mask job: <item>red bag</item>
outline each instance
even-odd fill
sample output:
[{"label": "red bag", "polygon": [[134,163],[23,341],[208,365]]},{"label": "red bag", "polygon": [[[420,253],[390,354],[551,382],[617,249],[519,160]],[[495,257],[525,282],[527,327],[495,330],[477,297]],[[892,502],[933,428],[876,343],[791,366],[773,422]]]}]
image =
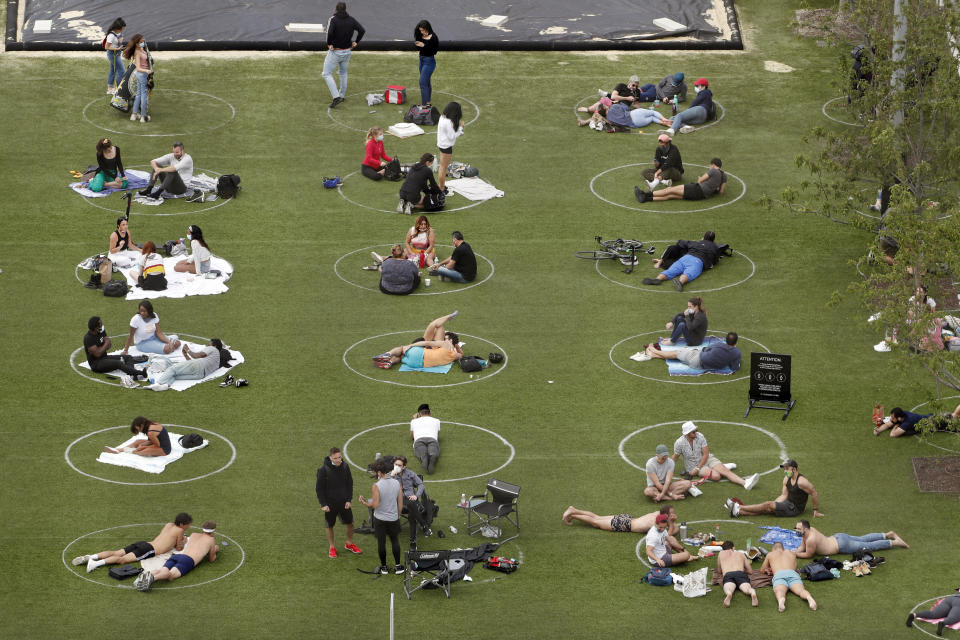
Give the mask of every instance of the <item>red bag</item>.
[{"label": "red bag", "polygon": [[418,259],[418,266],[422,269],[426,267],[426,259],[424,251],[420,251]]},{"label": "red bag", "polygon": [[395,85],[388,85],[385,95],[385,102],[392,104],[403,104],[406,100],[405,86]]}]

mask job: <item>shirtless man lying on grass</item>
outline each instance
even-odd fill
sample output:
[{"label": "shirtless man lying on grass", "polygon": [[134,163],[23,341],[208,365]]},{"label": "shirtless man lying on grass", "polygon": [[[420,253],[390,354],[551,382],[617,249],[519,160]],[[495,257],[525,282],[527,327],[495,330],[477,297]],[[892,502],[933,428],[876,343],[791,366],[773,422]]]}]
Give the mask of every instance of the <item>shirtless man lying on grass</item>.
[{"label": "shirtless man lying on grass", "polygon": [[679,527],[676,522],[677,517],[672,506],[664,505],[658,510],[633,519],[627,514],[600,516],[592,512],[581,510],[569,505],[563,515],[563,521],[570,526],[574,520],[578,520],[605,531],[636,533],[644,534],[654,526],[657,516],[661,514],[667,515],[669,519],[668,533],[676,536],[679,532]]},{"label": "shirtless man lying on grass", "polygon": [[750,580],[751,567],[750,562],[746,555],[734,549],[734,543],[730,540],[722,542],[722,549],[718,555],[717,569],[723,575],[722,586],[725,596],[723,607],[729,607],[733,596],[738,589],[751,597],[751,603],[753,607],[759,606],[756,591],[752,586]]},{"label": "shirtless man lying on grass", "polygon": [[773,576],[772,584],[775,596],[778,602],[778,611],[783,612],[786,607],[786,595],[788,590],[808,602],[809,608],[815,611],[817,608],[817,604],[808,591],[803,587],[801,579],[797,571],[797,557],[795,553],[784,549],[782,543],[775,542],[771,552],[767,555],[761,568],[762,572]]},{"label": "shirtless man lying on grass", "polygon": [[173,522],[165,524],[161,532],[151,542],[141,541],[133,543],[122,549],[104,551],[91,555],[84,555],[74,558],[72,562],[74,566],[86,563],[86,569],[88,573],[101,566],[109,564],[125,564],[135,562],[166,553],[175,548],[179,551],[184,548],[185,540],[184,532],[189,528],[193,518],[188,513],[179,513]]},{"label": "shirtless man lying on grass", "polygon": [[893,547],[910,548],[893,530],[886,533],[872,533],[861,536],[853,536],[843,533],[838,533],[828,536],[811,526],[808,520],[799,520],[796,525],[796,530],[802,537],[801,545],[796,554],[798,558],[809,558],[819,555],[853,554],[860,549],[865,548],[871,552],[889,549]]},{"label": "shirtless man lying on grass", "polygon": [[202,533],[195,534],[190,537],[182,553],[174,554],[167,560],[162,568],[153,572],[143,571],[134,582],[134,588],[142,592],[148,591],[156,580],[164,580],[173,581],[187,574],[205,559],[215,562],[219,548],[215,542],[214,535],[216,526],[214,522],[207,520],[202,525]]}]

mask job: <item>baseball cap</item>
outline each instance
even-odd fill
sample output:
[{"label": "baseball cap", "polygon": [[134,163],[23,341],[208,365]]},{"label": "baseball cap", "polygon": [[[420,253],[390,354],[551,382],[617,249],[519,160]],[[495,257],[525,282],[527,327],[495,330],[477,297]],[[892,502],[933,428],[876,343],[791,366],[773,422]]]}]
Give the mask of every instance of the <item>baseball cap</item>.
[{"label": "baseball cap", "polygon": [[669,142],[671,139],[669,135],[665,133],[663,133],[658,137],[658,141],[665,142]]},{"label": "baseball cap", "polygon": [[788,468],[786,467],[798,468],[798,465],[796,461],[792,459],[789,459],[785,461],[780,465],[780,468]]},{"label": "baseball cap", "polygon": [[628,83],[639,83],[639,77],[636,75],[632,75],[629,79]]},{"label": "baseball cap", "polygon": [[656,456],[665,456],[669,455],[669,449],[663,444],[659,444],[656,448]]},{"label": "baseball cap", "polygon": [[697,430],[697,426],[691,421],[685,421],[682,426],[682,434],[687,435]]},{"label": "baseball cap", "polygon": [[707,79],[701,77],[694,82],[694,86],[708,86],[709,84],[707,80]]},{"label": "baseball cap", "polygon": [[668,515],[664,514],[658,514],[655,521],[656,524],[669,522],[669,518]]},{"label": "baseball cap", "polygon": [[685,75],[681,72],[676,72],[673,79],[674,84],[678,84],[682,82],[683,82]]}]

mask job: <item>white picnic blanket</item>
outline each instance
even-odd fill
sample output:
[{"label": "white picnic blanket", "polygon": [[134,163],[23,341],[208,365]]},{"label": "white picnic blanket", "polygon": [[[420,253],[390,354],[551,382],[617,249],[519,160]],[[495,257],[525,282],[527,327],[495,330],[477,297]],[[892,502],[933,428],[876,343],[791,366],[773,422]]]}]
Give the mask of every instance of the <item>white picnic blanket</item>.
[{"label": "white picnic blanket", "polygon": [[472,177],[447,180],[445,185],[450,188],[453,192],[463,196],[469,200],[476,201],[487,200],[496,197],[504,197],[505,193],[478,177]]},{"label": "white picnic blanket", "polygon": [[[163,472],[167,465],[180,459],[187,453],[206,447],[211,443],[205,438],[202,445],[185,450],[179,443],[179,439],[183,434],[174,433],[168,430],[171,446],[171,453],[164,456],[142,456],[131,453],[123,453],[113,454],[106,452],[101,452],[97,459],[98,462],[137,469],[150,473],[159,474]],[[147,436],[141,433],[133,436],[115,448],[129,447],[138,440],[146,440]]]},{"label": "white picnic blanket", "polygon": [[[144,290],[139,287],[135,278],[130,275],[130,271],[135,269],[140,255],[140,251],[122,251],[110,255],[111,261],[124,276],[129,287],[126,299],[131,300],[166,298],[179,298],[198,295],[213,295],[223,293],[229,290],[225,283],[233,274],[233,267],[231,263],[216,256],[211,256],[211,270],[219,271],[221,275],[213,279],[184,272],[176,272],[174,268],[177,262],[190,257],[183,255],[164,258],[164,265],[168,287],[163,291]],[[81,269],[90,269],[92,259],[88,258],[77,266]]]},{"label": "white picnic blanket", "polygon": [[[211,374],[202,379],[190,380],[177,379],[169,386],[170,390],[183,391],[197,384],[209,381],[225,375],[232,367],[241,364],[245,361],[243,355],[238,351],[231,349],[225,344],[231,355],[231,368],[223,367],[219,368]],[[143,354],[132,345],[127,353],[131,355],[147,355],[151,358],[147,365],[148,371],[156,363],[161,366],[174,364],[186,361],[179,349],[169,355]],[[181,340],[181,342],[187,344],[190,350],[196,352],[203,351],[208,346]],[[85,359],[77,365],[90,371],[89,363]],[[124,375],[122,371],[117,369],[107,374],[117,377]],[[122,349],[118,349],[107,355],[120,355]]]}]

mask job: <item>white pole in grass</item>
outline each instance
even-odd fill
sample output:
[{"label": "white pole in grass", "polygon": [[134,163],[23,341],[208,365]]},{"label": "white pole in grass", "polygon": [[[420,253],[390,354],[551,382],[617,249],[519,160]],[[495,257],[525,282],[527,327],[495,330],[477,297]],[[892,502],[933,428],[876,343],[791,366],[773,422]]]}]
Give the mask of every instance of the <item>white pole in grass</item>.
[{"label": "white pole in grass", "polygon": [[394,594],[391,592],[390,597],[389,621],[390,627],[390,640],[394,640]]}]

